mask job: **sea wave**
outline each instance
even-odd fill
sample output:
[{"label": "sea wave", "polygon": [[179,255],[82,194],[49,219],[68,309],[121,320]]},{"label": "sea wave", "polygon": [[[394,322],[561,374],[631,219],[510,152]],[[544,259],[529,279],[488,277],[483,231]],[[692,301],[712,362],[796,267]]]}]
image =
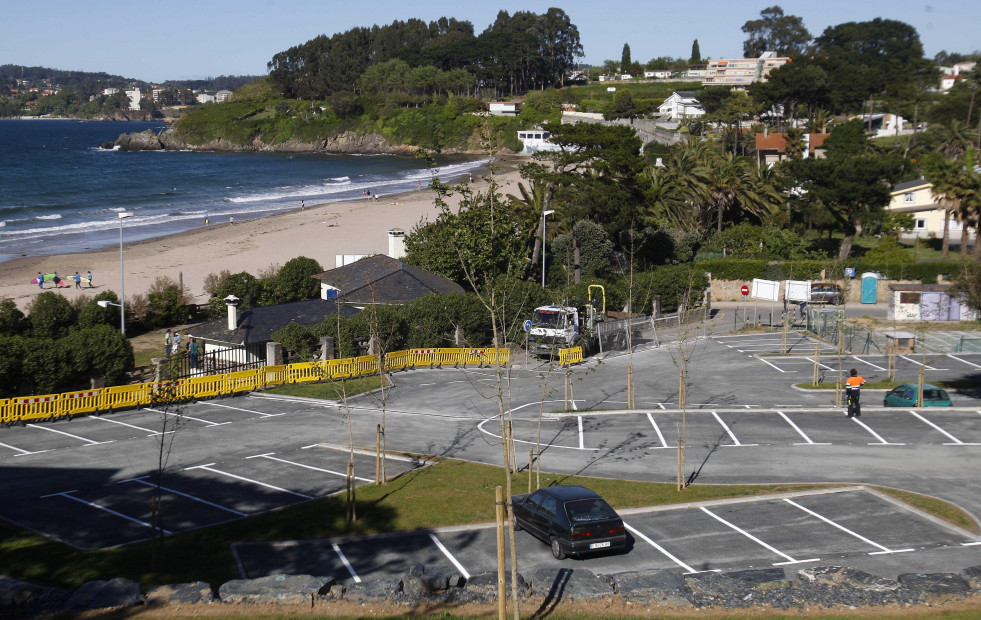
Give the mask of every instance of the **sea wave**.
[{"label": "sea wave", "polygon": [[37,215],[35,219],[42,220],[55,220],[62,219],[62,215],[60,214],[51,214],[53,215],[48,215],[38,216]]}]

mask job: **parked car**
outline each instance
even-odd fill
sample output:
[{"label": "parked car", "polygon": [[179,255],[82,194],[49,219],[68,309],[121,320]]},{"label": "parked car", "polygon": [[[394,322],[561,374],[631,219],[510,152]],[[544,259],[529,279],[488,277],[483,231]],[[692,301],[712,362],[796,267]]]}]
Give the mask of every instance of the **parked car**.
[{"label": "parked car", "polygon": [[593,491],[578,485],[560,485],[540,489],[532,493],[512,496],[513,512],[512,525],[516,531],[524,529],[537,538],[550,545],[552,555],[557,559],[599,551],[614,551],[626,549],[627,540],[623,521],[611,506]]},{"label": "parked car", "polygon": [[822,304],[825,303],[835,305],[840,305],[844,302],[844,297],[841,286],[835,283],[819,282],[811,285],[810,303]]},{"label": "parked car", "polygon": [[[917,407],[917,384],[907,383],[893,389],[886,394],[883,404],[886,407]],[[923,397],[925,407],[952,407],[952,402],[946,390],[930,384],[924,384]]]}]

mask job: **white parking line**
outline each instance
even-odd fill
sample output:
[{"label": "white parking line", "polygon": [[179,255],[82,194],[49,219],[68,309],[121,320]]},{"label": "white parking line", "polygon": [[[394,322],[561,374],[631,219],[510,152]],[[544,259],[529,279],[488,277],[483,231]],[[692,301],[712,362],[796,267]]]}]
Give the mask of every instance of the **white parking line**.
[{"label": "white parking line", "polygon": [[[250,516],[246,513],[242,512],[209,501],[165,486],[159,486],[160,489],[169,493],[181,496],[240,516],[245,517]],[[145,480],[146,477],[135,478],[120,481],[117,483],[134,482],[150,487],[157,488],[156,484]]]},{"label": "white parking line", "polygon": [[[905,360],[913,363],[926,369],[933,370],[937,370],[937,369],[924,363],[919,362],[904,355],[900,355],[899,357]],[[946,370],[945,368],[940,370]]]},{"label": "white parking line", "polygon": [[942,445],[959,445],[976,446],[981,444],[975,443],[966,443],[961,441],[934,423],[922,416],[914,410],[908,411],[915,417],[930,426],[950,439],[952,443],[945,443]]},{"label": "white parking line", "polygon": [[793,372],[797,372],[795,371],[786,371],[782,369],[768,361],[758,356],[754,356],[754,358],[767,364],[782,373]]},{"label": "white parking line", "polygon": [[[42,496],[44,498],[56,496],[60,496],[86,505],[136,523],[152,529],[158,529],[151,524],[136,518],[127,515],[98,504],[81,499],[69,494],[76,491],[69,491],[67,492],[58,493]],[[174,532],[160,528],[164,534],[171,534]]]},{"label": "white parking line", "polygon": [[832,445],[829,443],[817,443],[812,440],[787,416],[781,411],[776,412],[802,437],[803,437],[806,442],[805,444],[797,443],[792,445]]},{"label": "white parking line", "polygon": [[[272,456],[273,453],[266,453],[268,454],[263,454],[246,457],[246,459],[263,458],[303,468],[330,474],[333,475],[346,478],[347,474],[340,472],[316,467]],[[361,481],[369,483],[375,482],[374,480],[362,477],[354,476],[355,479]]]},{"label": "white parking line", "polygon": [[50,428],[46,426],[37,424],[28,424],[27,427],[51,432],[67,436],[84,442],[88,445],[99,445],[113,442],[114,440],[103,442],[99,442],[58,430]]},{"label": "white parking line", "polygon": [[202,469],[220,475],[243,481],[250,482],[257,485],[286,493],[310,500],[315,499],[314,497],[258,481],[210,467],[216,463],[209,464],[185,468],[184,472],[196,469]]},{"label": "white parking line", "polygon": [[880,371],[887,371],[887,369],[872,363],[859,357],[852,354],[851,358],[868,365]]},{"label": "white parking line", "polygon": [[734,446],[738,446],[742,447],[749,446],[755,446],[759,444],[741,444],[735,436],[721,418],[715,411],[711,411],[711,413],[729,436],[732,440]]},{"label": "white parking line", "polygon": [[181,414],[150,408],[145,408],[145,410],[167,415],[188,419],[206,424],[210,426],[218,426],[230,424],[232,422],[226,422],[218,423],[203,419],[197,418],[180,413]]},{"label": "white parking line", "polygon": [[650,545],[686,571],[686,574],[696,574],[702,572],[721,572],[717,570],[711,571],[698,571],[686,564],[648,537],[635,528],[625,522],[624,525],[632,534]]},{"label": "white parking line", "polygon": [[657,434],[659,440],[664,448],[668,447],[666,442],[662,434],[651,413],[646,413],[647,416],[654,429]]},{"label": "white parking line", "polygon": [[[161,433],[157,431],[153,431],[142,427],[103,417],[94,416],[89,418],[90,419],[121,425],[149,433],[149,436],[160,435]],[[173,433],[175,431],[171,430],[164,433],[165,434]]]},{"label": "white parking line", "polygon": [[870,443],[867,445],[893,445],[900,446],[907,445],[904,443],[892,443],[887,441],[874,431],[868,426],[856,417],[851,418],[851,420],[858,424],[868,431],[872,436],[879,440],[879,443]]},{"label": "white parking line", "polygon": [[[833,371],[837,369],[831,367],[817,361],[817,365],[822,368]],[[812,363],[816,363],[814,359],[810,357],[803,357],[803,359],[804,359]]]},{"label": "white parking line", "polygon": [[433,533],[429,533],[429,537],[457,569],[458,569],[465,579],[469,579],[471,575],[466,570],[449,551],[438,539]]},{"label": "white parking line", "polygon": [[15,456],[22,456],[26,455],[37,454],[50,451],[51,450],[46,450],[35,452],[27,451],[4,443],[0,443],[0,447],[7,448],[16,452]]},{"label": "white parking line", "polygon": [[584,450],[584,442],[583,427],[582,416],[577,416],[578,423],[579,443],[579,448]]},{"label": "white parking line", "polygon": [[700,507],[701,510],[718,521],[750,539],[779,556],[786,558],[787,561],[783,562],[773,563],[774,566],[779,566],[820,561],[820,558],[814,558],[798,560],[780,551],[768,544],[745,531],[708,510],[704,507]]},{"label": "white parking line", "polygon": [[968,365],[977,368],[981,368],[981,365],[975,364],[958,357],[948,354],[945,355],[950,358]]},{"label": "white parking line", "polygon": [[916,549],[911,548],[896,550],[892,550],[882,545],[862,536],[854,531],[850,530],[835,522],[785,497],[785,501],[830,525],[870,545],[881,550],[877,552],[870,552],[869,555],[876,555],[898,553],[911,552]]},{"label": "white parking line", "polygon": [[285,413],[273,414],[252,410],[220,404],[212,402],[199,402],[196,404],[201,405],[224,408],[248,413],[252,413],[264,417],[275,417],[285,415]]},{"label": "white parking line", "polygon": [[355,582],[356,583],[361,583],[362,580],[354,570],[352,566],[340,548],[338,544],[332,544],[332,547],[335,552]]}]

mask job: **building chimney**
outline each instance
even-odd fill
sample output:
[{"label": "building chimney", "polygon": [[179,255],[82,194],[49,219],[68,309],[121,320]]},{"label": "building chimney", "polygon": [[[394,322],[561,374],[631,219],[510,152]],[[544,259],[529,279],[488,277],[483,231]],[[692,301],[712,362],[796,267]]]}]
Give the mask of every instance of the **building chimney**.
[{"label": "building chimney", "polygon": [[241,300],[233,295],[230,295],[223,299],[225,300],[227,305],[227,326],[229,331],[236,331],[238,321],[237,314],[237,307],[240,301]]},{"label": "building chimney", "polygon": [[391,258],[400,259],[405,256],[405,244],[404,240],[405,234],[404,230],[398,228],[394,228],[388,231],[389,241],[389,249],[388,254]]}]

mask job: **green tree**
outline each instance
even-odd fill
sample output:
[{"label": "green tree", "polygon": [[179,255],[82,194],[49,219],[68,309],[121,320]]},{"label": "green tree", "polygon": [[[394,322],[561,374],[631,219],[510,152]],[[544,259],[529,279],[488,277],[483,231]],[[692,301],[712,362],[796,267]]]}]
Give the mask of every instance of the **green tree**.
[{"label": "green tree", "polygon": [[34,335],[39,338],[48,338],[55,339],[63,337],[76,322],[76,311],[65,297],[52,291],[46,291],[40,293],[30,305],[28,317]]},{"label": "green tree", "polygon": [[281,343],[285,350],[292,352],[291,362],[311,361],[315,357],[318,345],[318,338],[311,329],[291,320],[287,325],[272,333],[270,338],[274,341]]},{"label": "green tree", "polygon": [[[602,227],[587,220],[576,222],[575,232],[576,236],[576,244],[579,250],[579,264],[582,275],[589,277],[602,274],[610,267],[614,246],[607,233]],[[556,236],[552,243],[552,253],[555,258],[554,263],[558,266],[571,266],[575,264],[574,249],[572,234],[568,233]]]},{"label": "green tree", "polygon": [[240,300],[239,307],[242,310],[258,306],[263,294],[263,285],[256,277],[247,272],[240,272],[235,274],[231,274],[218,283],[215,293],[208,301],[208,317],[213,318],[219,318],[227,314],[227,303],[223,300],[231,294]]},{"label": "green tree", "polygon": [[147,310],[146,323],[153,328],[167,327],[186,323],[189,319],[189,313],[186,295],[177,282],[167,276],[159,276],[154,281],[147,295]]},{"label": "green tree", "polygon": [[744,58],[757,58],[767,51],[776,52],[778,56],[788,56],[797,57],[805,52],[812,37],[800,17],[785,14],[780,6],[776,5],[765,9],[760,12],[760,19],[746,21],[741,30],[748,35],[744,45]]},{"label": "green tree", "polygon": [[275,303],[286,303],[296,301],[300,301],[317,298],[320,294],[320,281],[315,277],[324,271],[319,262],[314,259],[301,256],[286,262],[274,278],[272,284]]},{"label": "green tree", "polygon": [[16,335],[8,335],[0,334],[0,377],[4,377],[0,384],[0,398],[8,398],[28,393],[23,387],[28,382],[24,370],[24,361],[33,344],[32,339]]},{"label": "green tree", "polygon": [[82,328],[87,328],[102,325],[115,325],[119,323],[119,313],[117,309],[112,306],[104,308],[98,305],[97,301],[108,301],[114,304],[119,304],[119,300],[117,295],[113,291],[107,290],[99,293],[80,310],[78,316],[78,326]]},{"label": "green tree", "polygon": [[621,72],[629,72],[631,64],[632,64],[630,46],[626,42],[623,47],[621,58],[620,68]]},{"label": "green tree", "polygon": [[107,386],[124,384],[128,382],[127,372],[134,366],[134,356],[132,346],[126,337],[117,329],[108,325],[98,325],[93,327],[80,329],[73,332],[66,338],[58,342],[56,346],[61,346],[70,352],[69,358],[73,387],[84,389],[89,378],[103,377]]},{"label": "green tree", "polygon": [[[15,302],[10,299],[5,299],[0,302],[0,336],[13,336],[23,334],[30,326],[25,316],[18,308]],[[1,372],[0,376],[4,376]]]},{"label": "green tree", "polygon": [[71,352],[67,347],[61,346],[57,340],[44,337],[30,339],[29,344],[24,353],[22,372],[27,382],[31,393],[41,395],[55,393],[72,389],[72,373]]},{"label": "green tree", "polygon": [[692,45],[690,58],[689,63],[693,65],[700,64],[702,63],[702,59],[698,39],[695,39]]}]

